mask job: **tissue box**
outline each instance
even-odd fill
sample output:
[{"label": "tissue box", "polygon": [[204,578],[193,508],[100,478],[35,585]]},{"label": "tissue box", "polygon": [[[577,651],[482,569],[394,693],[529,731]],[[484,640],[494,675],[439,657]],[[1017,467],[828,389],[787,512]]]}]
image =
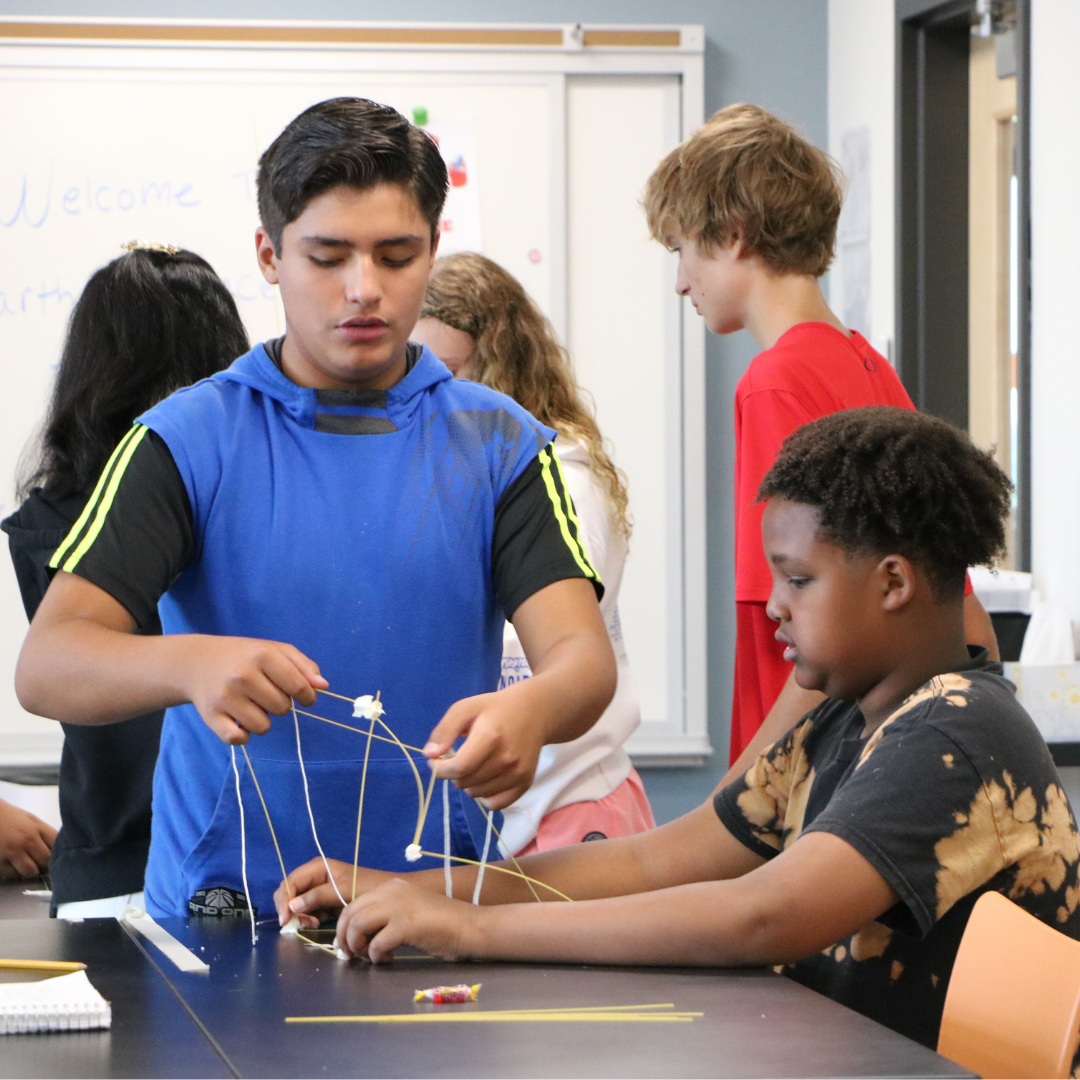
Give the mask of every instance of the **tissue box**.
[{"label": "tissue box", "polygon": [[1080,663],[1056,665],[1022,665],[1018,663],[1004,663],[1005,676],[1017,685],[1017,699],[1032,718],[1047,743],[1080,742]]}]

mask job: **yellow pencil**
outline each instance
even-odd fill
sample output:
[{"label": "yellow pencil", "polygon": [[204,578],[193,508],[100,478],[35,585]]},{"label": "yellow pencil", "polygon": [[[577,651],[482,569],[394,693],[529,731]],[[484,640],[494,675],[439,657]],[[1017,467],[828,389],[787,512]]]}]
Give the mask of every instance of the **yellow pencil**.
[{"label": "yellow pencil", "polygon": [[62,971],[71,972],[86,969],[87,965],[79,962],[40,960],[6,959],[0,958],[0,969],[56,971]]}]

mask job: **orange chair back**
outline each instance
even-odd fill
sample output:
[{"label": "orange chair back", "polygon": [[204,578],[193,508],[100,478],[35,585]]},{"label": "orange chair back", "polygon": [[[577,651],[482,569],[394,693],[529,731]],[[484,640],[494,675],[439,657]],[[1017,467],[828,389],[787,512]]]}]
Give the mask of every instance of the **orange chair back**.
[{"label": "orange chair back", "polygon": [[1072,1059],[1080,1042],[1080,942],[1053,929],[998,893],[989,891],[976,901],[960,946],[948,988],[938,1043],[937,1052],[986,1078],[1063,1078],[1070,1075]]}]

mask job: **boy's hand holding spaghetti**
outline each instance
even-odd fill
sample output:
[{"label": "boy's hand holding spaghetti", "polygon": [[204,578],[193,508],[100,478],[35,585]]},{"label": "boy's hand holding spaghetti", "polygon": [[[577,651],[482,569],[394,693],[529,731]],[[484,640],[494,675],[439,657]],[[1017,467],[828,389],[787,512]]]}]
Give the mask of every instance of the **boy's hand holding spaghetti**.
[{"label": "boy's hand holding spaghetti", "polygon": [[500,810],[512,803],[530,787],[544,740],[545,726],[537,721],[537,710],[529,707],[534,688],[527,685],[529,680],[498,692],[466,698],[454,704],[432,732],[424,751],[430,759],[439,759],[450,750],[458,737],[468,735],[457,753],[445,760],[433,760],[432,766],[438,780],[451,780],[471,797],[484,799],[489,810]]},{"label": "boy's hand holding spaghetti", "polygon": [[261,735],[270,730],[270,716],[288,714],[294,701],[309,707],[316,701],[316,689],[326,689],[329,684],[321,675],[317,664],[289,643],[249,638],[200,635],[186,635],[180,640],[181,670],[186,672],[184,690],[206,724],[227,744],[238,745],[246,743],[252,734]]}]

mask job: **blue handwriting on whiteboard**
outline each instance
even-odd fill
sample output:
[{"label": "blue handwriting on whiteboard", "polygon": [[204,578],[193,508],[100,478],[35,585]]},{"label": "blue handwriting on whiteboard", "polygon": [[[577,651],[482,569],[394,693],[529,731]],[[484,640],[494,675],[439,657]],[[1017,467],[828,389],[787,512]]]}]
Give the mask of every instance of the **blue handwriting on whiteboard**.
[{"label": "blue handwriting on whiteboard", "polygon": [[274,299],[273,287],[258,274],[246,273],[234,279],[225,275],[222,280],[237,301],[248,302],[259,300],[273,303]]},{"label": "blue handwriting on whiteboard", "polygon": [[24,172],[21,181],[20,194],[16,202],[0,206],[0,226],[11,229],[20,219],[32,228],[39,228],[53,215],[76,216],[130,211],[136,209],[170,207],[189,209],[201,205],[192,182],[150,181],[129,183],[123,186],[99,183],[88,177],[78,184],[70,184],[62,189],[55,187],[51,170],[46,182],[34,186]]},{"label": "blue handwriting on whiteboard", "polygon": [[[59,282],[59,278],[51,281],[42,280],[39,285],[20,285],[0,290],[0,318],[39,315],[45,317],[58,314],[66,317],[74,303],[75,294]],[[258,274],[246,273],[235,279],[224,277],[223,282],[239,303],[257,301],[273,303],[274,299],[273,287]]]},{"label": "blue handwriting on whiteboard", "polygon": [[248,202],[255,202],[257,193],[256,188],[257,168],[253,167],[232,174],[231,178],[240,181],[243,188],[245,197]]},{"label": "blue handwriting on whiteboard", "polygon": [[11,290],[0,290],[0,317],[38,314],[45,316],[59,312],[66,315],[75,301],[73,294],[61,286],[58,279],[50,283],[42,282],[40,287],[29,286],[17,287]]}]

